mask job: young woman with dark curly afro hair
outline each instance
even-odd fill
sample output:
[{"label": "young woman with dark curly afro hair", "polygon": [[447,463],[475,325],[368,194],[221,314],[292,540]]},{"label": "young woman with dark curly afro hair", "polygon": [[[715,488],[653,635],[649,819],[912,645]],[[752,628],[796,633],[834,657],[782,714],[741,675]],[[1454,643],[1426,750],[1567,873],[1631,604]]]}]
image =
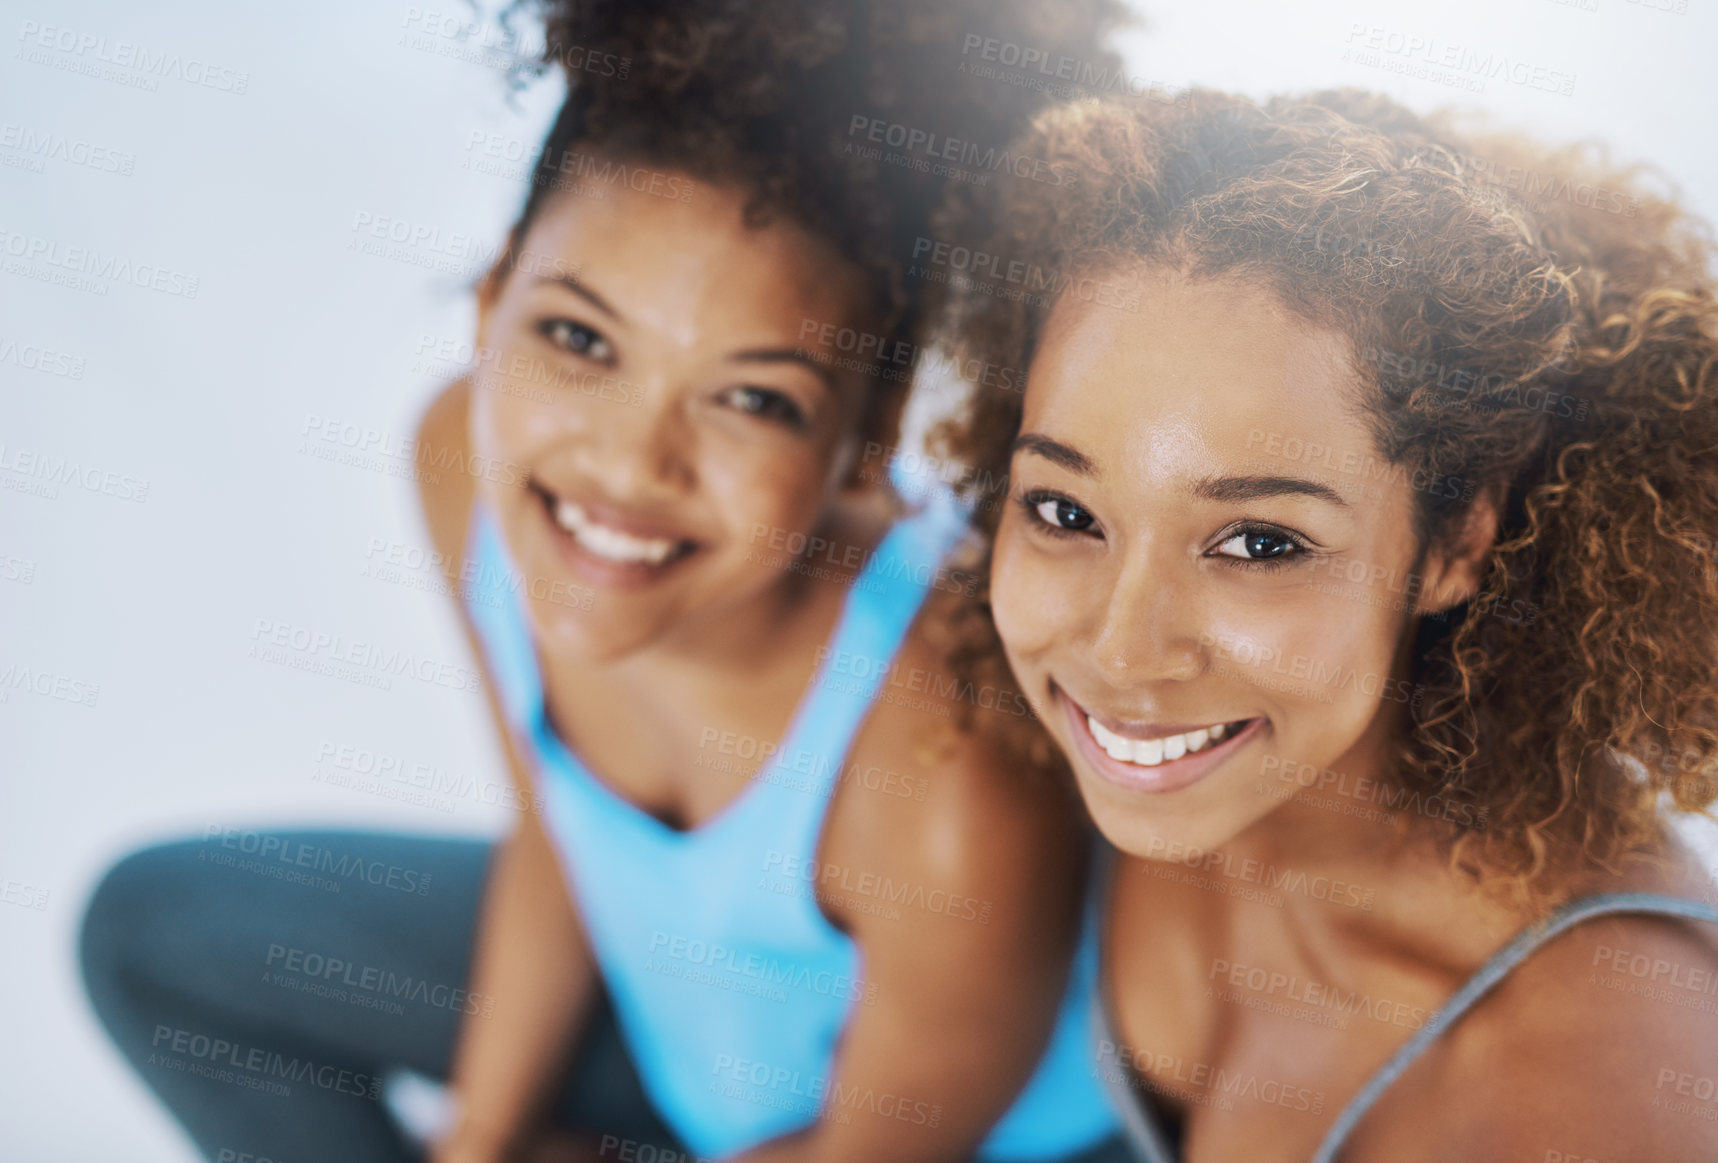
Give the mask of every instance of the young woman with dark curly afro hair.
[{"label": "young woman with dark curly afro hair", "polygon": [[879,450],[891,449],[936,280],[910,266],[916,253],[960,237],[933,233],[933,213],[954,187],[1073,183],[1077,176],[1005,149],[1048,94],[969,70],[973,41],[1028,45],[1086,77],[1122,75],[1098,38],[1116,16],[1107,0],[615,0],[545,4],[547,59],[570,83],[506,253],[479,289],[480,372],[444,391],[424,415],[418,447],[457,467],[422,485],[425,519],[445,560],[458,562],[464,624],[482,660],[522,814],[501,845],[356,833],[217,834],[131,856],[97,890],[83,932],[84,971],[98,1012],[126,1056],[210,1158],[254,1157],[299,1163],[417,1158],[384,1109],[399,1069],[450,1081],[455,1113],[430,1148],[437,1163],[596,1159],[846,1163],[1102,1159],[1119,1125],[1097,1077],[1089,1019],[1096,928],[1082,921],[1087,829],[1073,794],[951,726],[958,703],[999,719],[1025,711],[952,682],[929,635],[977,579],[943,564],[966,524],[953,500],[907,504]]},{"label": "young woman with dark curly afro hair", "polygon": [[[999,682],[1009,669],[1038,714],[1015,751],[1066,767],[1113,850],[1100,880],[1102,1063],[1139,1157],[1154,1163],[1432,1163],[1515,1160],[1669,1161],[1718,1158],[1718,938],[1711,872],[1682,840],[1677,813],[1706,813],[1718,788],[1718,309],[1706,230],[1585,151],[1552,152],[1500,136],[1468,135],[1369,95],[1345,91],[1265,103],[1200,91],[1172,106],[1081,104],[1043,115],[1019,149],[1095,176],[1056,197],[1016,186],[984,193],[993,229],[953,319],[966,355],[1028,370],[1024,394],[978,391],[944,438],[978,483],[1005,481],[1006,504],[987,508],[988,580],[962,631],[957,666]],[[983,280],[1007,269],[1021,297],[987,295]]]}]

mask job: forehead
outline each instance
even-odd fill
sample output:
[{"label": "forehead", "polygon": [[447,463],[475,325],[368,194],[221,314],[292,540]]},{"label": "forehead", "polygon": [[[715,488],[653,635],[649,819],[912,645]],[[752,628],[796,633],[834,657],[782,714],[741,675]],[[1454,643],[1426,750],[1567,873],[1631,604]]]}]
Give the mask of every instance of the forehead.
[{"label": "forehead", "polygon": [[699,320],[715,326],[798,330],[803,317],[840,322],[856,300],[859,276],[829,245],[783,217],[754,227],[744,221],[747,193],[733,187],[699,182],[676,174],[678,198],[629,188],[623,181],[599,187],[601,198],[573,192],[557,194],[543,205],[522,244],[520,270],[529,284],[534,273],[567,273],[596,290],[626,318],[680,330]]},{"label": "forehead", "polygon": [[1333,328],[1316,326],[1290,313],[1272,292],[1239,280],[1196,280],[1146,268],[1123,276],[1139,290],[1137,312],[1065,295],[1050,314],[1028,378],[1022,430],[1063,438],[1099,461],[1119,458],[1135,473],[1206,476],[1213,459],[1281,470],[1271,449],[1312,445],[1365,456],[1375,442],[1359,408],[1360,385],[1347,336]]}]

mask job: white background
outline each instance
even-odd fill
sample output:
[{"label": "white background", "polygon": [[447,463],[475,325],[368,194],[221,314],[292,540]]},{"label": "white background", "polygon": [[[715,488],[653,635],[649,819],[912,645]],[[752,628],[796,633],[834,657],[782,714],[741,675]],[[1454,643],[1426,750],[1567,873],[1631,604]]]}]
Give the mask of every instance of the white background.
[{"label": "white background", "polygon": [[[1,904],[0,1160],[188,1161],[189,1146],[106,1044],[84,1002],[73,961],[78,913],[102,870],[132,846],[220,825],[336,824],[494,834],[506,815],[474,795],[422,807],[312,780],[323,743],[362,748],[498,785],[505,780],[479,696],[401,677],[381,691],[249,658],[258,622],[281,623],[469,666],[447,598],[363,575],[376,540],[427,549],[408,479],[317,459],[301,450],[310,417],[329,418],[403,441],[441,376],[420,361],[422,339],[467,336],[472,308],[463,280],[350,249],[361,214],[402,219],[493,248],[517,208],[520,184],[463,168],[472,133],[499,132],[534,147],[557,100],[551,83],[510,105],[499,70],[399,43],[413,9],[404,3],[320,0],[280,4],[40,0],[0,4],[0,126],[91,142],[136,158],[128,176],[49,159],[39,170],[0,166],[0,231],[120,256],[199,279],[195,299],[116,283],[103,295],[0,273],[0,343],[46,345],[84,363],[80,380],[0,362],[0,464],[25,449],[149,483],[142,503],[62,484],[53,498],[0,488],[0,556],[30,563],[31,581],[0,580],[0,672],[12,664],[101,688],[94,708],[12,689],[0,704],[0,880],[47,894],[44,910]],[[1596,0],[1597,11],[1547,0],[1295,4],[1274,0],[1156,4],[1148,31],[1127,37],[1131,70],[1166,85],[1207,84],[1256,94],[1348,83],[1385,90],[1422,109],[1457,102],[1552,139],[1599,139],[1621,160],[1653,163],[1708,218],[1718,218],[1718,172],[1710,63],[1718,32],[1709,0],[1690,0],[1686,16],[1623,0]],[[31,21],[197,59],[249,75],[242,96],[163,77],[153,93],[30,60],[20,33]],[[1476,94],[1342,59],[1358,25],[1575,74],[1567,97],[1493,79]]]}]

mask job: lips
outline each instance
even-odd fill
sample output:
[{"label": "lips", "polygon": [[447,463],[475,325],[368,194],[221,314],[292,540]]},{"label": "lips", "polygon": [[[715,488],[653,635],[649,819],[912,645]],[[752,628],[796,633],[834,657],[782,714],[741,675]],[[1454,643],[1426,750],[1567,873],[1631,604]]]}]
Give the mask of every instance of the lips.
[{"label": "lips", "polygon": [[1264,717],[1216,719],[1206,723],[1156,723],[1122,720],[1090,713],[1063,692],[1059,692],[1076,750],[1087,766],[1108,782],[1129,790],[1162,794],[1183,789],[1205,778],[1269,727]]},{"label": "lips", "polygon": [[552,536],[563,556],[584,574],[593,575],[595,581],[638,582],[658,578],[698,549],[698,543],[654,518],[586,493],[576,496],[558,493],[533,480],[529,488],[539,501]]}]

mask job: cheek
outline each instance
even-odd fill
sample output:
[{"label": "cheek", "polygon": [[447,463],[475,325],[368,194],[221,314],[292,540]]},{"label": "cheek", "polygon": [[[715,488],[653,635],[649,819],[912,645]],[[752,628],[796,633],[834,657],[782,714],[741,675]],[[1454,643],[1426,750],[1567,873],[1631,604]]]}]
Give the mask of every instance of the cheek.
[{"label": "cheek", "polygon": [[471,436],[474,452],[499,461],[522,461],[528,459],[531,449],[559,427],[554,418],[556,403],[551,400],[527,398],[506,389],[509,385],[480,374],[472,383]]},{"label": "cheek", "polygon": [[1053,558],[1029,545],[1026,535],[1015,527],[1016,516],[1006,515],[997,534],[991,572],[991,598],[997,630],[1011,658],[1028,659],[1043,652],[1067,621],[1066,593],[1057,583],[1058,571]]},{"label": "cheek", "polygon": [[749,538],[781,537],[790,534],[808,534],[816,527],[829,499],[826,474],[814,450],[803,447],[737,449],[718,441],[707,442],[697,458],[700,489],[723,524]]}]

